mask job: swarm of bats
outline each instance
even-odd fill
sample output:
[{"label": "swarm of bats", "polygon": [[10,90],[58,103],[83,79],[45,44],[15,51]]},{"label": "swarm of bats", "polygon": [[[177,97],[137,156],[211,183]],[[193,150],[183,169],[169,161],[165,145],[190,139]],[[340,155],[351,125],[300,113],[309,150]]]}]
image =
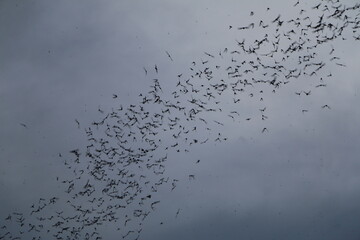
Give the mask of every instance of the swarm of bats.
[{"label": "swarm of bats", "polygon": [[[241,123],[258,118],[265,122],[268,117],[264,91],[275,93],[278,89],[286,87],[289,82],[304,78],[313,79],[313,85],[294,93],[300,97],[308,97],[319,89],[327,86],[326,80],[332,77],[331,68],[346,66],[336,55],[332,43],[339,41],[360,41],[360,4],[346,5],[339,1],[325,0],[318,2],[309,8],[302,8],[299,1],[294,4],[300,14],[288,20],[279,15],[267,23],[263,20],[251,22],[243,26],[229,26],[229,31],[238,31],[239,36],[244,36],[247,31],[257,31],[263,34],[262,38],[254,40],[235,40],[233,46],[227,46],[216,52],[208,50],[199,60],[192,60],[188,70],[174,76],[174,87],[171,93],[165,93],[160,83],[161,67],[155,64],[151,67],[143,68],[146,77],[151,77],[153,83],[147,92],[139,94],[139,102],[126,106],[120,105],[108,112],[99,109],[101,117],[84,128],[88,144],[85,149],[70,150],[71,158],[64,160],[65,165],[73,175],[70,179],[57,179],[62,184],[64,191],[47,199],[41,198],[31,205],[28,212],[13,212],[1,220],[0,239],[103,239],[101,229],[103,225],[110,226],[124,239],[140,239],[142,230],[142,224],[161,202],[156,196],[159,189],[168,189],[173,192],[179,181],[166,174],[166,163],[171,152],[189,152],[193,145],[227,141],[221,130],[228,120]],[[242,99],[251,99],[262,105],[257,116],[244,116],[237,108],[242,104]],[[165,51],[167,57],[175,65],[176,60],[169,51]],[[270,131],[264,125],[260,130],[264,134]],[[332,109],[327,103],[318,109]],[[327,49],[327,55],[319,55],[320,48],[322,52]],[[189,180],[195,180],[195,175],[189,174]],[[303,114],[309,109],[300,109]],[[173,215],[178,217],[180,209]],[[255,12],[250,12],[251,20]],[[81,123],[76,120],[79,129]],[[117,99],[117,93],[112,98]]]}]

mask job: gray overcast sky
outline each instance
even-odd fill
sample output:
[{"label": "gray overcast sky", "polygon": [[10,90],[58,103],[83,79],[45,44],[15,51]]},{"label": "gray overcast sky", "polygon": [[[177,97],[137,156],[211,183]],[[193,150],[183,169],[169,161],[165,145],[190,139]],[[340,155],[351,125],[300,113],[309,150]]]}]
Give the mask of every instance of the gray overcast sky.
[{"label": "gray overcast sky", "polygon": [[[99,110],[107,112],[120,106],[138,105],[141,100],[140,93],[148,93],[155,77],[159,80],[165,97],[169,97],[176,87],[179,74],[189,75],[193,60],[198,64],[207,59],[213,61],[212,69],[216,78],[224,78],[225,69],[216,70],[216,65],[227,66],[232,60],[219,57],[218,53],[226,48],[233,50],[242,39],[258,39],[269,33],[269,38],[276,35],[275,27],[264,30],[241,31],[236,28],[261,21],[270,22],[280,14],[282,19],[287,20],[299,15],[299,9],[306,9],[310,17],[316,17],[311,11],[312,4],[301,2],[299,7],[292,7],[296,2],[256,0],[245,3],[238,1],[164,1],[81,1],[5,0],[0,2],[0,180],[0,227],[9,223],[4,218],[14,211],[29,215],[33,203],[56,196],[67,199],[64,187],[56,178],[67,179],[73,177],[58,154],[68,157],[70,150],[77,148],[83,149],[88,143],[83,129],[102,118]],[[153,194],[160,202],[142,225],[141,239],[151,240],[178,239],[358,239],[360,235],[360,148],[359,74],[360,43],[349,34],[346,41],[338,39],[318,49],[316,59],[328,63],[330,49],[335,48],[333,55],[342,58],[337,62],[347,67],[329,63],[316,77],[303,76],[277,89],[275,95],[270,87],[255,87],[245,93],[239,104],[235,105],[229,96],[218,97],[223,111],[202,116],[209,122],[214,120],[224,122],[224,126],[213,124],[210,132],[197,132],[198,139],[215,138],[219,131],[228,141],[209,141],[205,144],[193,146],[188,152],[169,151],[165,175],[180,181],[173,192],[170,185]],[[110,226],[100,229],[103,239],[114,239],[120,235]],[[232,109],[241,113],[237,121],[227,116]],[[19,232],[16,227],[0,230],[0,237],[8,231]],[[165,134],[159,138],[172,144],[173,137]],[[296,59],[288,63],[289,69],[298,67]],[[264,90],[264,101],[258,102],[259,90]],[[261,120],[261,110],[266,107],[266,121]],[[354,5],[356,0],[346,0],[343,4]],[[318,83],[326,83],[326,88],[315,88]],[[203,52],[216,55],[214,61]],[[155,65],[159,68],[159,73],[155,74]],[[248,58],[244,54],[239,62]],[[171,54],[172,62],[167,55],[166,51]],[[145,77],[144,67],[149,72]],[[331,109],[321,107],[327,104]],[[311,90],[308,97],[304,93]],[[80,122],[80,130],[75,120]]]}]

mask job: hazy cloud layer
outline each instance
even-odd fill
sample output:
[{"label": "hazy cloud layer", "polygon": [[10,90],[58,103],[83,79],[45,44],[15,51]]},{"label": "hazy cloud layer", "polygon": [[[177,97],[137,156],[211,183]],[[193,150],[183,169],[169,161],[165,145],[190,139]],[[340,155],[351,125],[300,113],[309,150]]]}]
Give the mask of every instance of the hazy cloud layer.
[{"label": "hazy cloud layer", "polygon": [[[99,1],[7,1],[0,2],[0,162],[0,226],[11,211],[29,211],[29,207],[41,197],[67,195],[55,177],[70,175],[58,155],[87,144],[83,131],[78,129],[75,119],[79,121],[82,129],[100,118],[98,108],[107,111],[120,105],[138,104],[139,94],[148,92],[154,76],[150,72],[157,65],[161,74],[160,81],[165,91],[173,89],[177,82],[177,75],[188,72],[194,61],[201,61],[205,51],[214,54],[229,46],[237,46],[235,41],[259,36],[259,32],[245,34],[240,31],[229,31],[229,26],[240,27],[255,19],[273,20],[279,13],[286,19],[296,14],[292,2],[256,0],[246,4],[239,1]],[[278,90],[277,94],[267,93],[265,103],[255,103],[251,98],[243,99],[239,108],[244,116],[260,115],[259,109],[266,104],[268,119],[265,123],[260,120],[235,122],[228,118],[226,127],[211,130],[215,134],[219,131],[229,139],[225,142],[212,142],[204,146],[194,146],[189,153],[169,152],[166,172],[181,181],[175,191],[163,190],[158,193],[161,200],[154,213],[143,223],[142,239],[350,239],[357,239],[360,235],[360,209],[358,204],[360,195],[359,158],[360,133],[359,82],[359,41],[337,41],[332,44],[345,66],[328,69],[332,76],[324,89],[319,89],[306,99],[296,96],[296,90],[315,88],[311,79],[300,79]],[[115,239],[114,231],[103,232],[104,239]],[[329,54],[325,48],[319,50],[319,56]],[[342,1],[350,6],[358,1]],[[170,52],[174,61],[169,60],[166,51]],[[149,70],[149,76],[145,76],[143,67]],[[332,109],[321,109],[327,103]],[[269,132],[260,132],[265,126]],[[189,174],[196,177],[189,180]]]}]

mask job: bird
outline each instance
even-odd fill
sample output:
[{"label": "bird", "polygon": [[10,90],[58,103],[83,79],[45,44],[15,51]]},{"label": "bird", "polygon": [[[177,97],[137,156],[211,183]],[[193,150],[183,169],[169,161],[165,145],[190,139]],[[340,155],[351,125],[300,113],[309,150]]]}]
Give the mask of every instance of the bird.
[{"label": "bird", "polygon": [[169,52],[167,51],[165,51],[170,60],[173,61],[173,60]]},{"label": "bird", "polygon": [[179,208],[176,213],[175,218],[177,218],[179,214],[181,209]]},{"label": "bird", "polygon": [[80,128],[80,123],[76,118],[75,121],[78,127],[79,130]]}]

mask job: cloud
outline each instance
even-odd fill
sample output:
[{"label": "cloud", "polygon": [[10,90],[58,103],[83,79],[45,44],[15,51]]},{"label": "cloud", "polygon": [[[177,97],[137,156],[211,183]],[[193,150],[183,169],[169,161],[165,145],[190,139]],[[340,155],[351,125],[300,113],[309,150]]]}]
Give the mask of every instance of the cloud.
[{"label": "cloud", "polygon": [[[147,93],[154,78],[158,78],[164,90],[164,95],[169,99],[178,81],[178,74],[188,78],[193,61],[202,62],[206,52],[218,56],[211,64],[225,66],[232,63],[230,59],[218,57],[219,51],[237,47],[236,40],[263,37],[264,31],[242,32],[228,30],[230,24],[234,29],[261,18],[270,22],[281,12],[282,19],[299,13],[290,4],[279,1],[255,1],[245,4],[238,1],[217,2],[213,1],[177,1],[171,3],[159,0],[151,2],[131,1],[109,1],[105,3],[96,1],[64,2],[30,1],[1,1],[0,8],[1,53],[0,66],[1,77],[0,102],[1,116],[0,145],[0,191],[8,193],[1,198],[1,216],[6,216],[9,210],[24,211],[40,197],[50,195],[66,196],[63,187],[56,179],[57,175],[64,179],[71,174],[63,165],[63,158],[58,157],[59,152],[64,155],[74,148],[85,148],[87,144],[83,129],[102,117],[98,109],[108,112],[123,105],[136,104],[141,100],[140,93]],[[327,62],[325,74],[332,74],[333,78],[323,78],[327,88],[314,88],[322,76],[312,78],[305,76],[277,90],[275,95],[269,86],[248,88],[238,105],[232,104],[232,95],[220,95],[222,112],[204,115],[212,131],[190,135],[199,141],[220,134],[228,139],[190,147],[190,153],[167,151],[166,174],[180,180],[175,191],[162,189],[156,195],[161,202],[144,227],[144,239],[260,239],[264,238],[289,239],[338,239],[345,236],[350,240],[359,235],[357,223],[359,212],[356,202],[358,195],[359,118],[360,113],[356,106],[359,96],[357,57],[358,41],[338,41],[317,51],[319,62],[323,60],[332,46],[336,49],[335,53],[347,67],[342,68]],[[239,122],[227,116],[234,107],[239,113]],[[161,141],[168,143],[174,140],[172,133],[162,134]],[[257,96],[262,89],[265,102],[254,101],[250,94]],[[226,79],[226,72],[214,71],[215,79]],[[298,68],[298,59],[288,60],[289,68]],[[311,96],[297,96],[295,92],[311,90]],[[113,239],[112,230],[105,227],[104,232],[109,239]],[[261,120],[261,110],[266,106],[267,121]],[[192,106],[185,97],[180,97],[186,107]],[[183,122],[182,126],[189,128],[193,122]],[[225,122],[223,128],[212,120]],[[174,60],[170,61],[165,51],[170,52]],[[159,68],[160,74],[154,75],[155,65]],[[82,129],[78,130],[75,119],[79,120]],[[263,73],[259,71],[254,77],[261,78]],[[175,219],[175,212],[181,208],[179,216]],[[321,109],[327,103],[332,109]],[[148,110],[159,111],[155,105]],[[194,174],[195,178],[190,181],[189,174]],[[23,128],[19,123],[25,123],[28,128]],[[250,19],[250,11],[254,11],[254,16]],[[272,63],[273,59],[269,58],[265,63]],[[146,77],[143,66],[149,71]],[[357,1],[345,1],[351,5]],[[268,5],[272,11],[265,11]],[[156,153],[162,156],[165,151]]]}]

